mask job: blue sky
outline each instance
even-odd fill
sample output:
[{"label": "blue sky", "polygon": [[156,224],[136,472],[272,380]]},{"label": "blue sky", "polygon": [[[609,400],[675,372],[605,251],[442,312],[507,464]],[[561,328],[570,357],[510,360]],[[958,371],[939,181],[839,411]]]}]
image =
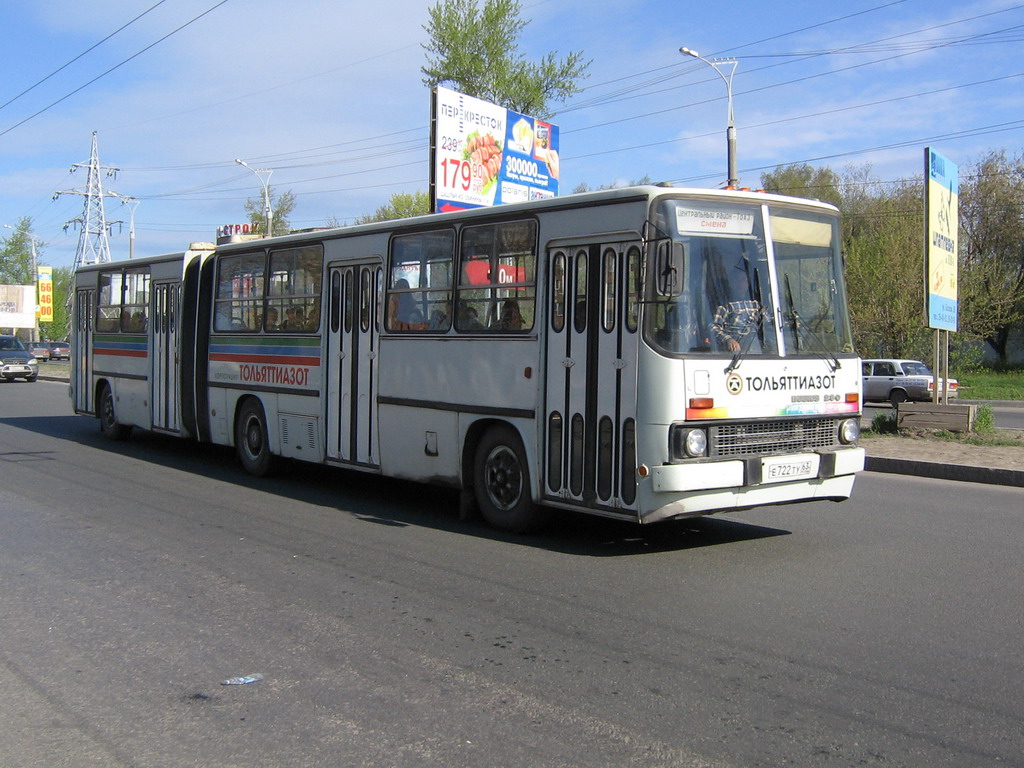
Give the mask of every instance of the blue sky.
[{"label": "blue sky", "polygon": [[[68,171],[74,163],[87,163],[95,130],[102,164],[121,170],[103,180],[104,190],[135,198],[136,256],[183,250],[192,241],[211,241],[219,225],[244,222],[243,201],[261,193],[257,176],[233,162],[242,157],[254,167],[272,169],[271,185],[297,195],[292,227],[314,227],[371,213],[394,193],[428,188],[429,90],[422,84],[426,13],[423,0],[362,3],[315,0],[6,0],[0,55],[0,225],[31,216],[42,263],[69,267],[74,261],[79,232],[64,224],[83,215],[83,197],[59,192],[86,188],[86,170]],[[734,100],[740,184],[757,188],[763,170],[803,161],[836,169],[869,166],[874,177],[888,182],[921,174],[923,146],[930,145],[963,166],[994,149],[1017,155],[1024,141],[1024,4],[1006,0],[851,0],[847,2],[734,0],[709,3],[686,0],[523,0],[523,17],[531,20],[519,43],[528,59],[580,49],[592,62],[583,92],[555,110],[561,133],[562,191],[649,178],[689,187],[719,187],[726,177],[724,81],[708,66],[678,53],[683,45],[710,57],[737,57]],[[128,258],[130,207],[111,197],[105,200],[106,218],[115,222],[110,241],[114,259]]]}]

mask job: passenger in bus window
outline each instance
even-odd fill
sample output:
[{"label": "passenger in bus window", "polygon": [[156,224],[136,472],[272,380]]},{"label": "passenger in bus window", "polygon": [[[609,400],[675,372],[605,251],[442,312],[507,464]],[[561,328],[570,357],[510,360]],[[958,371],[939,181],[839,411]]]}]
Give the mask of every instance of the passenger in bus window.
[{"label": "passenger in bus window", "polygon": [[484,327],[478,318],[478,313],[475,307],[463,301],[460,306],[460,311],[457,323],[457,330],[479,330]]},{"label": "passenger in bus window", "polygon": [[[421,330],[427,327],[422,314],[416,306],[415,298],[409,292],[402,292],[392,294],[389,303],[389,330]],[[409,291],[409,282],[403,278],[395,282],[394,291]]]},{"label": "passenger in bus window", "polygon": [[310,331],[316,331],[319,327],[319,304],[317,299],[312,299],[307,302],[307,311],[305,319],[305,330]]},{"label": "passenger in bus window", "polygon": [[265,330],[270,331],[279,330],[279,310],[275,307],[268,307],[266,315]]},{"label": "passenger in bus window", "polygon": [[761,303],[752,297],[746,266],[737,266],[730,271],[728,286],[730,300],[717,307],[712,323],[712,330],[720,347],[730,352],[737,352],[741,350],[743,339],[758,328],[761,322],[762,312]]},{"label": "passenger in bus window", "polygon": [[447,330],[451,326],[450,311],[450,299],[442,302],[437,307],[431,314],[429,326],[429,330]]},{"label": "passenger in bus window", "polygon": [[143,311],[137,311],[133,313],[125,312],[122,316],[122,330],[129,332],[142,332],[146,330],[146,319]]},{"label": "passenger in bus window", "polygon": [[305,315],[302,307],[295,306],[291,306],[286,309],[286,318],[281,327],[283,330],[292,331],[305,329]]},{"label": "passenger in bus window", "polygon": [[501,330],[521,330],[523,326],[524,321],[520,312],[518,301],[512,299],[508,299],[503,303],[500,317],[497,326]]}]

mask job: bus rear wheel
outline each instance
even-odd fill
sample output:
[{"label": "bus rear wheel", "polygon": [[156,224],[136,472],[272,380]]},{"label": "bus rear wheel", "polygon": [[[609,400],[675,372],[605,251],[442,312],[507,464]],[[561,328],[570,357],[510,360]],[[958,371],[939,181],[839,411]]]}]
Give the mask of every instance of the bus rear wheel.
[{"label": "bus rear wheel", "polygon": [[101,432],[107,439],[118,441],[126,440],[130,435],[132,430],[131,426],[118,423],[116,416],[115,401],[110,386],[103,386],[99,396],[99,423]]},{"label": "bus rear wheel", "polygon": [[506,424],[490,429],[484,436],[477,448],[474,465],[475,494],[481,513],[486,521],[494,527],[516,533],[525,533],[539,529],[545,520],[544,511],[532,502],[529,469],[522,444],[517,432]]},{"label": "bus rear wheel", "polygon": [[270,475],[275,467],[275,456],[271,453],[265,415],[261,404],[257,400],[249,399],[241,406],[235,426],[235,441],[237,454],[245,471],[252,475],[259,477]]}]

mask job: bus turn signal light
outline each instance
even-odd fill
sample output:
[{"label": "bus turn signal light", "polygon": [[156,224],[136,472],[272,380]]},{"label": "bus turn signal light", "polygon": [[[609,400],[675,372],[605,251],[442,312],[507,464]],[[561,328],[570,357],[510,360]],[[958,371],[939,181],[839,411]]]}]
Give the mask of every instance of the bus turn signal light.
[{"label": "bus turn signal light", "polygon": [[709,409],[714,408],[714,399],[707,397],[697,397],[689,399],[689,409]]}]

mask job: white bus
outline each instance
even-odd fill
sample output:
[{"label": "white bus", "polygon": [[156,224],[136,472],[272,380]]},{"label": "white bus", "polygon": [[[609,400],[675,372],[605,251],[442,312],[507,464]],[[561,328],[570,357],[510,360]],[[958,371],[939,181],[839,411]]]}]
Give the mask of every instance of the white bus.
[{"label": "white bus", "polygon": [[516,532],[533,529],[556,507],[642,523],[780,503],[848,499],[865,454],[858,445],[861,404],[860,363],[853,350],[842,272],[838,211],[823,203],[753,192],[637,187],[213,246],[165,256],[83,267],[76,275],[71,394],[76,412],[96,416],[105,435],[122,440],[135,427],[234,447],[246,471],[266,475],[285,457],[461,489],[464,513],[476,506],[490,524]]}]

